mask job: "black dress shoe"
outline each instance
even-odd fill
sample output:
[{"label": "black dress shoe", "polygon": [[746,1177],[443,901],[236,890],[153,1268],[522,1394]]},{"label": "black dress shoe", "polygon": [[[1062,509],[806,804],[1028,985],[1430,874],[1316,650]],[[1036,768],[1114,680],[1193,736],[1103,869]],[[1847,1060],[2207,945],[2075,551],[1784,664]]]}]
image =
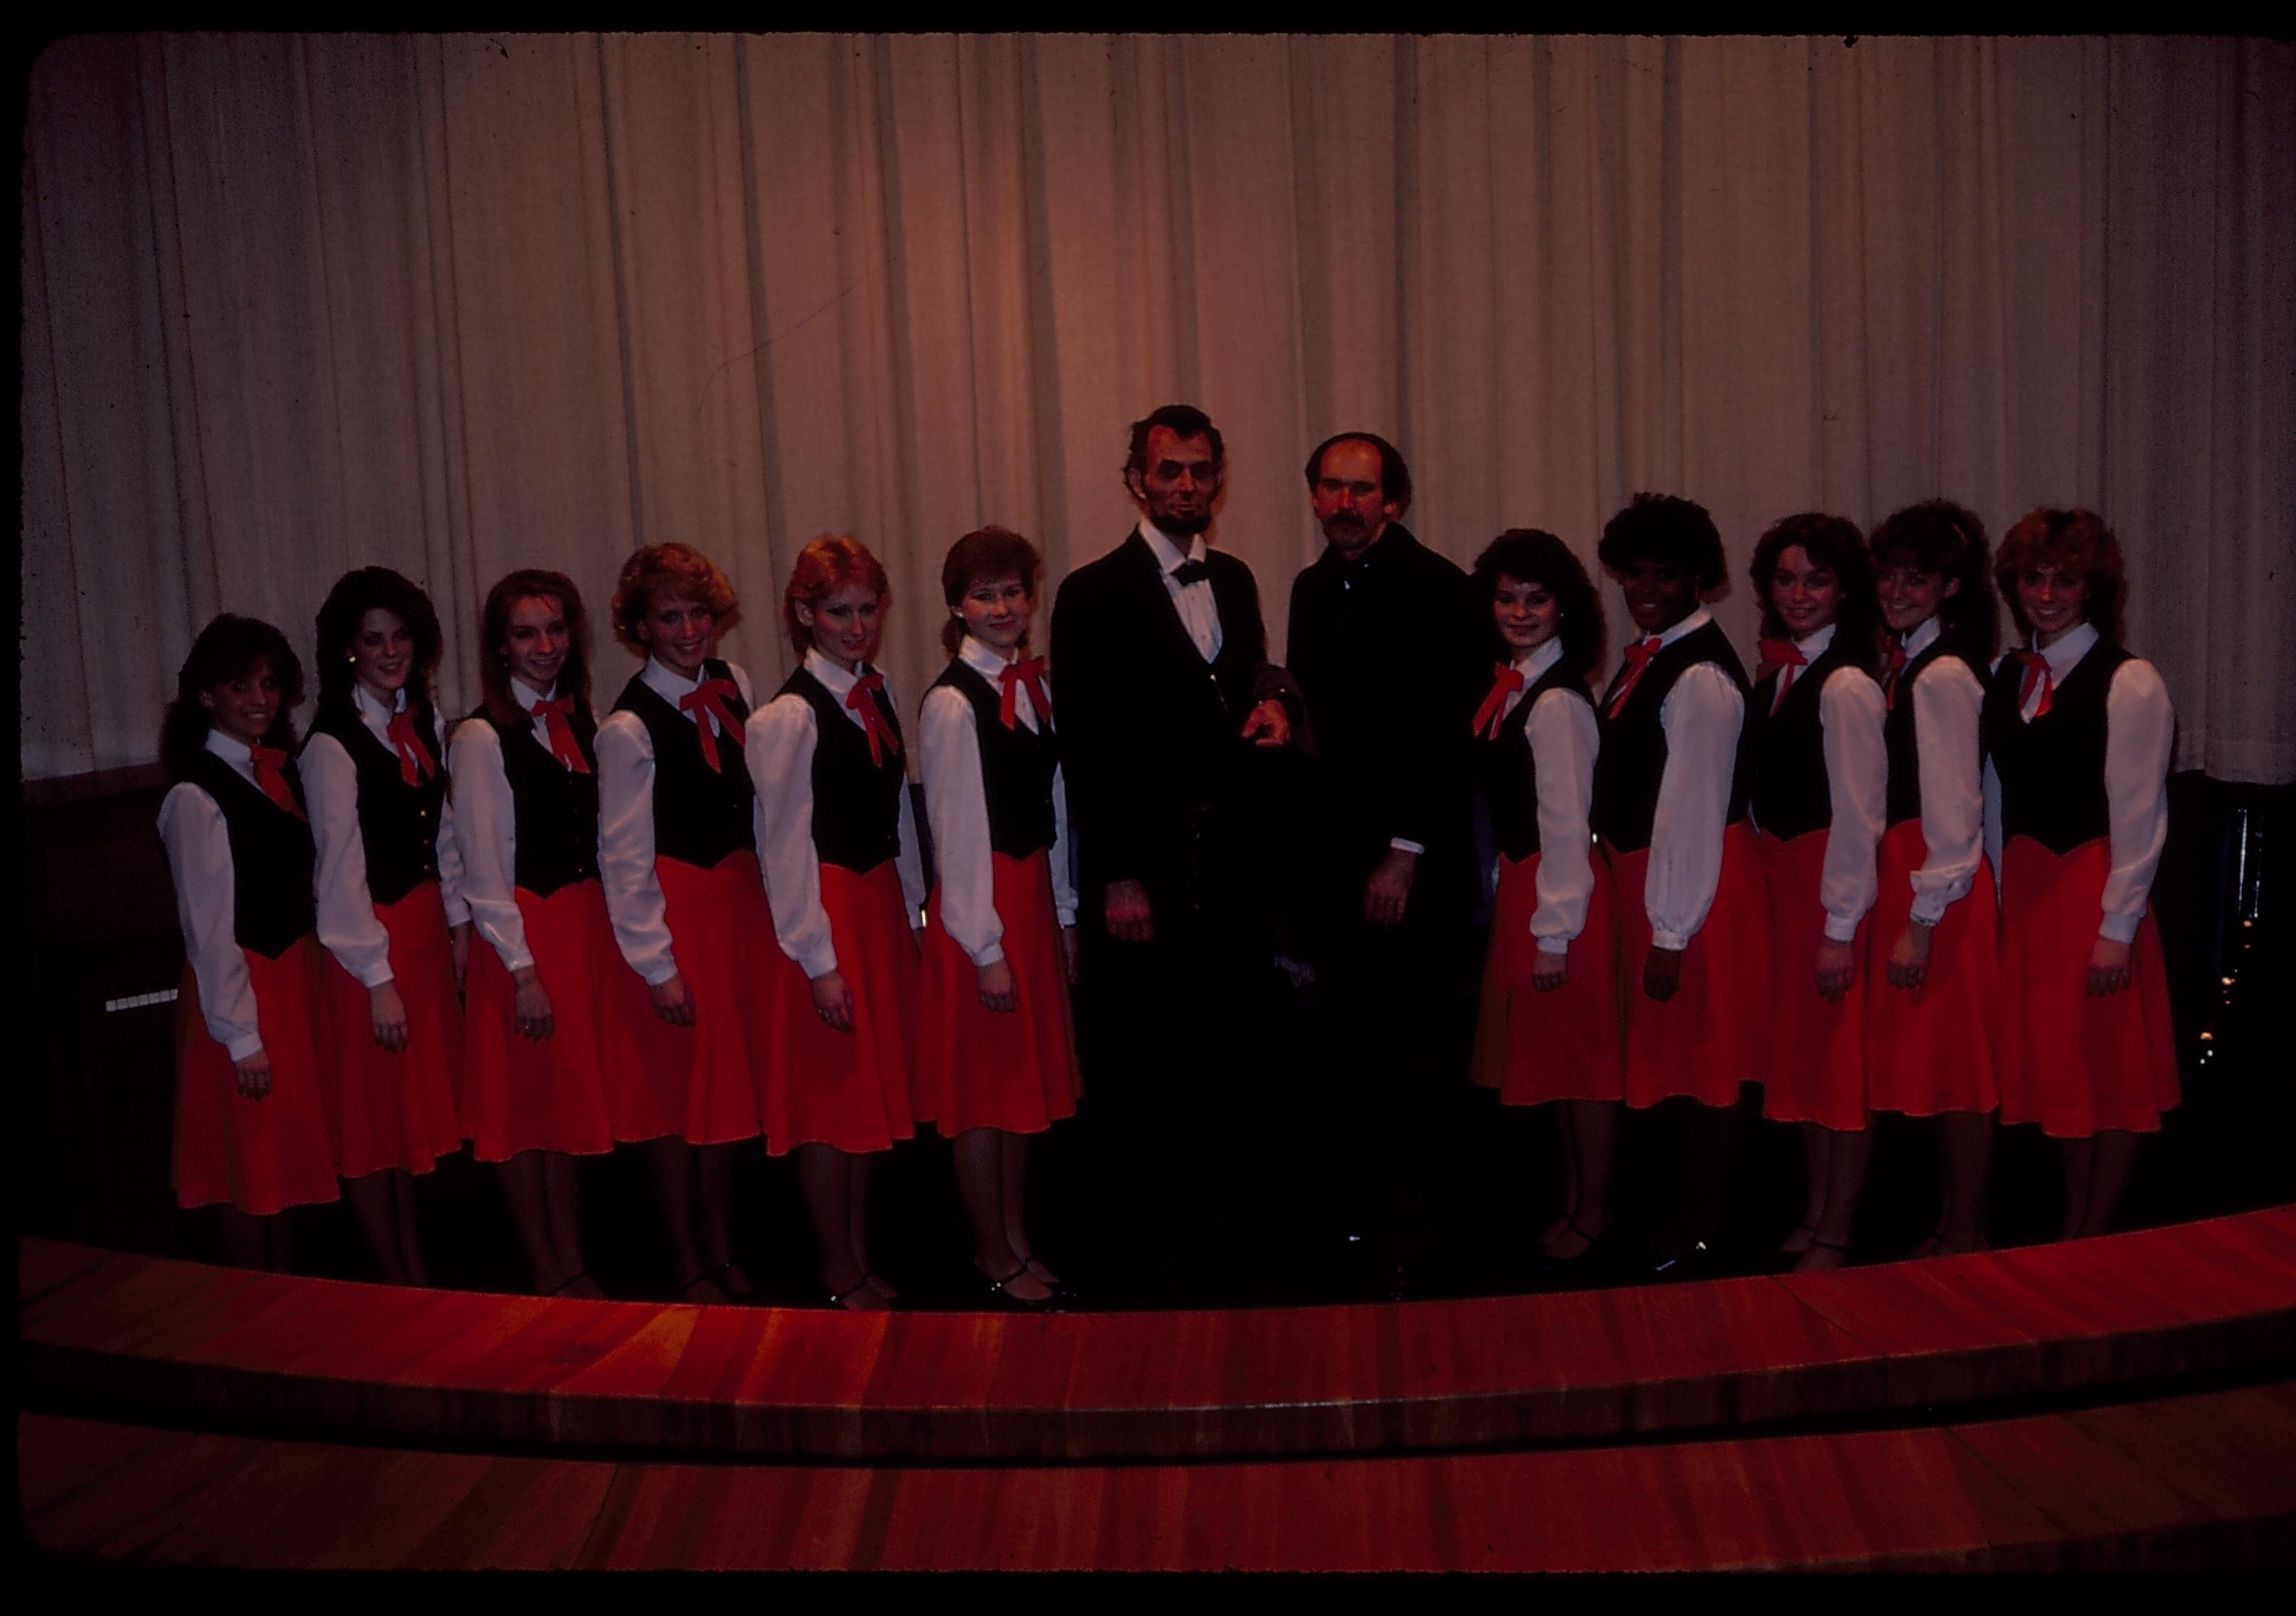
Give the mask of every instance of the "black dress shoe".
[{"label": "black dress shoe", "polygon": [[1710,1244],[1704,1241],[1693,1241],[1689,1246],[1674,1254],[1656,1261],[1650,1269],[1652,1277],[1667,1281],[1703,1279],[1714,1276],[1719,1267],[1718,1259]]}]

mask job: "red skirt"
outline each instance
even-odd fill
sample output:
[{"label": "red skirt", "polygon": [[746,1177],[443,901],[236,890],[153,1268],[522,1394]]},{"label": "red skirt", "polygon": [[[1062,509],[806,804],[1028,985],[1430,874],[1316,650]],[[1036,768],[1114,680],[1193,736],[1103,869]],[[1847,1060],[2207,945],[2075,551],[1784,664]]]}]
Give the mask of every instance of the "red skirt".
[{"label": "red skirt", "polygon": [[1831,832],[1816,831],[1786,840],[1761,833],[1756,837],[1766,886],[1769,920],[1770,994],[1764,1063],[1764,1116],[1776,1121],[1816,1123],[1841,1132],[1866,1128],[1865,1035],[1872,931],[1862,918],[1851,944],[1855,974],[1850,987],[1840,1001],[1829,1001],[1816,990],[1815,964],[1826,919],[1821,900],[1823,865]]},{"label": "red skirt", "polygon": [[811,985],[801,964],[782,955],[772,985],[760,995],[774,1004],[775,1041],[763,1098],[768,1154],[781,1155],[803,1144],[827,1144],[849,1153],[878,1152],[913,1136],[911,1015],[917,998],[918,960],[896,867],[889,859],[864,875],[825,863],[820,865],[821,900],[830,921],[838,968],[854,999],[854,1031],[841,1033],[820,1020],[815,1010]]},{"label": "red skirt", "polygon": [[465,1053],[465,1126],[478,1160],[498,1162],[535,1148],[578,1154],[604,1153],[615,1144],[607,1095],[617,1087],[632,1087],[643,1080],[638,1019],[654,1019],[644,985],[619,956],[598,881],[573,882],[545,898],[521,888],[514,894],[540,985],[551,998],[553,1037],[539,1042],[521,1036],[515,1029],[515,983],[491,945],[474,938],[469,971]]},{"label": "red skirt", "polygon": [[643,1081],[609,1088],[607,1095],[615,1137],[629,1142],[675,1135],[694,1144],[721,1144],[756,1137],[760,1130],[760,1097],[769,1050],[770,973],[779,957],[758,862],[752,852],[738,851],[707,870],[663,856],[655,864],[678,971],[693,998],[693,1025],[673,1027],[656,1015],[648,998],[644,1017],[633,1028]]},{"label": "red skirt", "polygon": [[2085,988],[2110,863],[2109,842],[2101,837],[2059,857],[2030,838],[2015,837],[2005,849],[2002,890],[2001,984],[1997,1070],[2003,1123],[2038,1122],[2049,1136],[2082,1138],[2103,1129],[2150,1132],[2180,1099],[2165,976],[2156,926],[2148,909],[2131,947],[2131,984],[2108,997],[2091,997]]},{"label": "red skirt", "polygon": [[1918,817],[1891,827],[1880,846],[1880,892],[1870,918],[1873,986],[1866,998],[1866,1095],[1870,1108],[1925,1117],[1945,1112],[1989,1112],[1999,1104],[1993,1046],[1995,989],[1999,967],[1996,890],[1990,862],[1981,859],[1970,892],[1948,906],[1932,932],[1930,963],[1923,988],[1908,990],[1890,987],[1886,976],[1890,956],[1909,923],[1914,895],[1909,877],[1927,858],[1927,846]]},{"label": "red skirt", "polygon": [[1062,941],[1054,903],[1047,854],[1041,849],[1021,861],[992,854],[994,906],[1004,926],[1002,946],[1014,979],[1019,1005],[1011,1013],[990,1012],[980,1004],[977,967],[940,926],[940,895],[937,890],[928,906],[919,1014],[914,1101],[917,1120],[932,1123],[946,1136],[984,1126],[1014,1133],[1036,1133],[1074,1113],[1080,1086]]},{"label": "red skirt", "polygon": [[438,883],[425,881],[393,905],[374,905],[374,914],[387,932],[393,981],[406,1011],[409,1041],[404,1050],[386,1051],[373,1040],[369,990],[330,956],[325,974],[336,1058],[327,1065],[332,1080],[324,1090],[339,1173],[353,1178],[391,1168],[428,1174],[439,1156],[453,1153],[463,1144],[461,1116],[462,1012],[454,978],[450,939]]},{"label": "red skirt", "polygon": [[321,954],[315,939],[306,936],[275,960],[242,949],[257,1004],[258,1024],[272,1069],[272,1091],[258,1101],[241,1096],[229,1054],[209,1034],[200,1008],[195,972],[186,964],[178,994],[176,1021],[176,1080],[173,1153],[175,1190],[183,1209],[225,1202],[247,1214],[271,1215],[291,1205],[335,1202],[340,1194],[322,1095],[327,1050]]},{"label": "red skirt", "polygon": [[1530,985],[1538,947],[1528,930],[1537,906],[1536,881],[1539,855],[1519,863],[1503,857],[1480,994],[1472,1079],[1497,1091],[1504,1104],[1531,1105],[1562,1100],[1618,1101],[1624,1097],[1613,886],[1607,861],[1598,855],[1593,861],[1594,888],[1583,931],[1569,945],[1565,985],[1543,994]]},{"label": "red skirt", "polygon": [[1726,827],[1716,894],[1704,923],[1684,951],[1679,990],[1665,1004],[1652,1000],[1643,988],[1643,969],[1652,941],[1644,892],[1649,850],[1611,855],[1620,940],[1620,985],[1624,1011],[1626,1097],[1628,1104],[1644,1109],[1671,1096],[1686,1095],[1711,1106],[1734,1105],[1742,1083],[1760,1081],[1761,1027],[1768,999],[1766,903],[1751,829],[1742,824]]}]

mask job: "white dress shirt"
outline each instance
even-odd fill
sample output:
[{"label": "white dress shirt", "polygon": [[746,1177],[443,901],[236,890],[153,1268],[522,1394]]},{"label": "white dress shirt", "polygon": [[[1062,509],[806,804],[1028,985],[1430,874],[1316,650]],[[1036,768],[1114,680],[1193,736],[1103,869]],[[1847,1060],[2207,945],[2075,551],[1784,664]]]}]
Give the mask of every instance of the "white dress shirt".
[{"label": "white dress shirt", "polygon": [[1224,643],[1215,595],[1208,578],[1199,578],[1183,587],[1172,575],[1185,561],[1203,562],[1209,551],[1202,533],[1193,536],[1185,549],[1144,516],[1136,529],[1156,558],[1166,590],[1174,603],[1183,624],[1207,663],[1216,659]]},{"label": "white dress shirt", "polygon": [[[1560,689],[1543,692],[1525,722],[1537,789],[1537,815],[1541,852],[1535,881],[1536,905],[1529,926],[1541,953],[1565,956],[1570,943],[1582,932],[1594,888],[1589,820],[1594,768],[1599,745],[1599,727],[1592,704]],[[1524,685],[1505,695],[1498,718],[1503,724],[1521,703],[1529,689],[1562,659],[1561,638],[1553,637],[1512,662]]]},{"label": "white dress shirt", "polygon": [[[1922,669],[1901,695],[1911,701],[1920,780],[1924,861],[1912,874],[1912,917],[1926,925],[1937,925],[1948,907],[1971,890],[1984,846],[1980,725],[1984,686],[1973,669],[1958,657],[1940,657]],[[1903,640],[1902,650],[1908,665],[1929,648],[1942,631],[1939,619],[1932,614]]]},{"label": "white dress shirt", "polygon": [[[651,988],[678,974],[657,872],[652,798],[655,762],[651,733],[636,713],[618,710],[601,721],[595,742],[601,803],[599,868],[612,925],[623,957]],[[674,708],[703,682],[675,674],[650,657],[638,677]],[[696,710],[681,714],[688,723],[709,722],[718,741],[721,767],[738,767],[740,739]],[[742,667],[727,664],[745,704],[754,705],[750,679]],[[761,817],[753,805],[753,841]]]},{"label": "white dress shirt", "polygon": [[[935,849],[943,928],[978,967],[1003,960],[1003,923],[994,908],[992,851],[976,709],[961,690],[938,685],[927,693],[920,715],[918,739],[920,762]],[[1062,926],[1075,924],[1077,900],[1069,871],[1067,811],[1063,777],[1056,766],[1051,784],[1055,838],[1048,855],[1056,912]],[[959,659],[997,687],[1007,662],[996,651],[968,635],[960,644]],[[1016,721],[1034,734],[1041,726],[1025,682],[1013,690]]]},{"label": "white dress shirt", "polygon": [[[315,732],[307,738],[299,762],[317,857],[316,888],[318,939],[348,973],[369,989],[393,981],[389,934],[376,913],[368,884],[365,853],[357,816],[357,767],[347,749],[332,735]],[[452,796],[443,799],[435,844],[442,899],[449,927],[464,923],[471,918],[461,893],[461,858],[454,825]],[[354,683],[351,700],[357,717],[381,745],[396,753],[387,732],[392,716],[407,709],[407,693],[401,687],[392,706],[387,709],[362,685]]]},{"label": "white dress shirt", "polygon": [[[2110,871],[2102,892],[2099,937],[2123,944],[2135,939],[2166,838],[2166,780],[2174,734],[2174,711],[2163,682],[2150,662],[2132,658],[2115,669],[2106,699],[2107,731],[2104,773],[2108,808]],[[2041,652],[2053,685],[2062,685],[2100,637],[2094,625],[2083,621]],[[1986,841],[1998,865],[2002,838],[1998,778],[1988,758],[1985,767]],[[2029,724],[2037,715],[2042,690],[2038,680],[2020,711]]]},{"label": "white dress shirt", "polygon": [[[1825,913],[1824,935],[1835,943],[1854,941],[1857,927],[1878,895],[1877,849],[1886,827],[1888,759],[1884,729],[1886,702],[1874,677],[1854,667],[1837,667],[1818,692],[1822,753],[1827,779],[1831,822],[1821,871],[1819,898]],[[1794,644],[1812,664],[1828,651],[1838,625],[1830,624]]]},{"label": "white dress shirt", "polygon": [[[768,898],[779,946],[814,980],[839,968],[830,921],[821,899],[818,855],[813,835],[812,762],[818,738],[815,708],[804,697],[789,693],[751,712],[742,748],[761,812],[759,841]],[[897,867],[911,926],[920,926],[925,894],[911,800],[905,783],[900,793]],[[816,649],[808,649],[803,665],[841,705],[858,680]],[[866,728],[858,711],[840,709],[856,728]]]},{"label": "white dress shirt", "polygon": [[[456,808],[455,831],[461,863],[463,897],[476,929],[512,973],[534,964],[515,896],[516,806],[504,762],[501,738],[490,723],[473,718],[459,725],[448,743],[447,763]],[[508,681],[514,701],[529,713],[554,693],[536,691],[513,677]],[[530,726],[535,739],[546,753],[552,751],[546,719],[537,716]]]},{"label": "white dress shirt", "polygon": [[[1660,706],[1660,721],[1669,749],[1654,812],[1644,897],[1655,947],[1681,950],[1703,925],[1717,890],[1744,701],[1729,675],[1712,662],[1700,662],[1683,671]],[[1662,649],[1712,621],[1710,614],[1702,606],[1658,636]]]},{"label": "white dress shirt", "polygon": [[[188,781],[176,783],[165,798],[156,824],[166,849],[176,891],[179,921],[206,1029],[235,1063],[262,1051],[256,997],[243,954],[235,936],[235,870],[226,823],[220,807],[204,789]],[[256,779],[250,751],[245,744],[210,728],[205,748],[254,785]]]}]

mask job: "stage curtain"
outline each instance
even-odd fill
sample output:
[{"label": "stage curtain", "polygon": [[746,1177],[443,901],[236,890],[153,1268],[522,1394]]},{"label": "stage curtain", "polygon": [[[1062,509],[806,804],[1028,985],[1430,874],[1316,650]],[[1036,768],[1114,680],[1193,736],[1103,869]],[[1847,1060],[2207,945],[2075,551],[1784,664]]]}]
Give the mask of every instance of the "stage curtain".
[{"label": "stage curtain", "polygon": [[[1685,492],[1715,511],[1737,571],[1721,620],[1751,643],[1747,554],[1769,520],[1816,507],[1867,522],[1938,493],[1972,505],[1995,532],[2038,503],[2089,504],[2121,534],[2131,566],[2130,644],[2163,670],[2181,718],[2177,764],[2241,780],[2296,780],[2296,52],[2284,43],[2208,39],[468,35],[110,35],[53,45],[30,74],[22,203],[23,770],[36,777],[150,760],[175,670],[199,626],[225,608],[271,617],[308,653],[312,612],[343,568],[381,561],[426,583],[447,624],[446,705],[472,702],[477,601],[502,570],[539,562],[571,572],[599,616],[632,546],[682,538],[726,564],[746,605],[726,649],[770,690],[790,661],[776,595],[797,548],[823,531],[855,532],[887,560],[898,594],[885,659],[907,704],[939,668],[939,559],[959,533],[992,520],[1036,537],[1056,579],[1119,539],[1134,516],[1118,480],[1127,422],[1170,398],[1200,402],[1226,431],[1231,479],[1217,539],[1254,565],[1278,647],[1292,574],[1318,552],[1299,466],[1311,443],[1343,427],[1384,431],[1413,459],[1421,536],[1463,562],[1504,526],[1551,527],[1589,559],[1603,519],[1638,488]],[[601,704],[635,665],[601,635]]]}]

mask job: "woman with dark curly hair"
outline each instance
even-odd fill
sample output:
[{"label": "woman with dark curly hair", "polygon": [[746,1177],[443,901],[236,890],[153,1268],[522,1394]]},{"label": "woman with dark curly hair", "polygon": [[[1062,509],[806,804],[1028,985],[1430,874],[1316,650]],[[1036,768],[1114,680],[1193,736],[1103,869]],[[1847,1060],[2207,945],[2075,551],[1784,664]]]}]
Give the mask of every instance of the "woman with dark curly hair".
[{"label": "woman with dark curly hair", "polygon": [[1957,1254],[1984,1248],[1983,1211],[1997,1095],[1993,1051],[1994,1002],[1998,967],[1997,885],[1984,849],[1980,711],[1997,636],[1985,529],[1973,513],[1936,499],[1898,511],[1874,532],[1871,546],[1885,629],[1882,669],[1889,770],[1887,808],[1872,928],[1874,964],[1887,977],[1868,994],[1866,1042],[1868,1107],[1937,1120],[1944,1175],[1935,1229],[1915,1254]]},{"label": "woman with dark curly hair", "polygon": [[1988,684],[1981,720],[1989,777],[1988,845],[1999,849],[2002,917],[2000,1091],[2003,1123],[2033,1122],[2063,1144],[2065,1238],[2107,1233],[2129,1174],[2139,1134],[2154,1131],[2179,1097],[2165,978],[2148,898],[2166,836],[2166,777],[2174,735],[2174,712],[2157,671],[2120,647],[2123,568],[2115,535],[2087,510],[2036,508],[2004,536],[1994,576],[2023,643],[2002,660]]},{"label": "woman with dark curly hair", "polygon": [[1564,1174],[1562,1205],[1538,1241],[1549,1261],[1576,1260],[1605,1235],[1611,1219],[1610,1192],[1619,1106],[1624,1096],[1616,990],[1613,897],[1607,861],[1595,857],[1588,820],[1600,732],[1587,684],[1603,651],[1601,603],[1583,567],[1562,539],[1541,530],[1513,529],[1497,537],[1477,560],[1470,586],[1490,620],[1495,678],[1473,720],[1485,796],[1500,859],[1471,1076],[1511,1105],[1557,1104]]},{"label": "woman with dark curly hair", "polygon": [[1847,1260],[1852,1218],[1871,1159],[1864,1042],[1869,933],[1864,921],[1877,895],[1876,853],[1883,830],[1887,786],[1883,694],[1874,678],[1878,610],[1864,537],[1848,519],[1812,512],[1780,520],[1759,539],[1750,570],[1763,611],[1761,652],[1743,744],[1750,803],[1767,893],[1770,963],[1764,1115],[1801,1126],[1807,1176],[1805,1215],[1780,1247],[1803,1269],[1838,1267]]},{"label": "woman with dark curly hair", "polygon": [[322,1100],[321,981],[311,882],[315,859],[288,716],[303,693],[300,665],[275,627],[228,613],[213,619],[194,641],[162,727],[161,759],[174,782],[157,820],[173,879],[187,959],[176,1015],[175,1192],[182,1208],[217,1206],[227,1258],[241,1267],[285,1269],[289,1259],[285,1208],[337,1200],[340,1192]]},{"label": "woman with dark curly hair", "polygon": [[757,805],[741,746],[754,696],[746,671],[717,657],[718,637],[741,619],[734,588],[713,561],[688,546],[669,543],[638,549],[623,566],[610,607],[617,640],[644,660],[597,732],[602,871],[609,914],[623,958],[646,984],[653,1017],[642,1029],[645,1084],[624,1092],[616,1136],[646,1140],[681,1300],[719,1302],[758,1293],[732,1251],[730,1210],[736,1144],[760,1135],[773,937],[758,860]]},{"label": "woman with dark curly hair", "polygon": [[386,1282],[427,1284],[417,1232],[412,1179],[461,1146],[460,1090],[463,1032],[458,984],[468,933],[430,680],[442,648],[437,616],[424,592],[395,570],[370,566],[343,575],[316,614],[319,698],[300,759],[316,845],[318,935],[333,960],[326,979],[337,1049],[330,1115],[341,1172],[363,1239]]}]

